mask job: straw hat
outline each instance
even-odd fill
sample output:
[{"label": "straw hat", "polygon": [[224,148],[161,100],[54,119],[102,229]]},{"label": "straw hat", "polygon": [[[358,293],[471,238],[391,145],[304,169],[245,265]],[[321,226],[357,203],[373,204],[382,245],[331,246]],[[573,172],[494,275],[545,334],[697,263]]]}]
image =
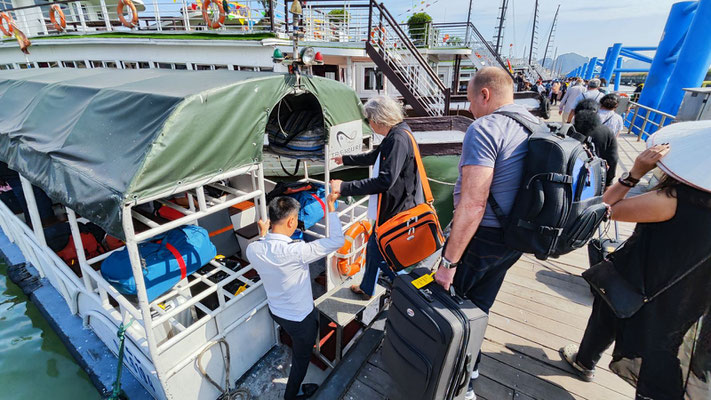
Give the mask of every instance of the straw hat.
[{"label": "straw hat", "polygon": [[698,121],[674,123],[665,127],[654,134],[647,141],[647,146],[651,147],[658,144],[670,143],[670,152],[657,163],[658,167],[669,175],[683,183],[711,193],[711,120],[704,121]]}]

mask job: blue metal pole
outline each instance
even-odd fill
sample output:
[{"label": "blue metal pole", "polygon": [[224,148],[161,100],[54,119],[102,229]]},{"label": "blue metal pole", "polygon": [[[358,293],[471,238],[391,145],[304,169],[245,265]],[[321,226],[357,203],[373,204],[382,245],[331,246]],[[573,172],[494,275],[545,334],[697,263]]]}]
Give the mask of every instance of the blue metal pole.
[{"label": "blue metal pole", "polygon": [[620,54],[622,47],[622,43],[615,43],[610,49],[610,53],[606,56],[605,61],[607,68],[604,68],[604,72],[601,74],[601,78],[605,78],[607,82],[611,82],[611,80],[615,66]]},{"label": "blue metal pole", "polygon": [[588,63],[584,63],[581,67],[580,71],[578,76],[582,77],[580,78],[586,79],[585,77],[587,69]]},{"label": "blue metal pole", "polygon": [[683,88],[700,86],[711,64],[711,28],[711,0],[700,0],[694,17],[680,51],[676,64],[668,82],[658,108],[662,111],[676,116],[684,95]]},{"label": "blue metal pole", "polygon": [[619,88],[621,80],[621,73],[618,71],[622,69],[623,58],[622,57],[618,57],[617,59],[615,71],[615,84],[614,88],[615,92],[619,92]]},{"label": "blue metal pole", "polygon": [[598,58],[597,57],[593,57],[588,64],[587,69],[585,73],[585,78],[583,79],[591,79],[593,75],[594,69],[597,63]]},{"label": "blue metal pole", "polygon": [[681,49],[680,43],[685,37],[693,19],[696,2],[694,1],[678,2],[672,6],[655,56],[651,64],[648,76],[646,78],[643,90],[640,95],[639,103],[652,108],[657,108],[661,99],[672,71],[674,70],[675,64],[665,61],[674,54],[674,48]]},{"label": "blue metal pole", "polygon": [[600,73],[600,78],[601,78],[605,77],[608,67],[609,69],[610,61],[610,54],[612,50],[612,47],[608,47],[602,67]]},{"label": "blue metal pole", "polygon": [[627,50],[623,48],[620,55],[640,61],[650,63],[650,65],[653,61],[653,59],[649,57],[630,51]]}]

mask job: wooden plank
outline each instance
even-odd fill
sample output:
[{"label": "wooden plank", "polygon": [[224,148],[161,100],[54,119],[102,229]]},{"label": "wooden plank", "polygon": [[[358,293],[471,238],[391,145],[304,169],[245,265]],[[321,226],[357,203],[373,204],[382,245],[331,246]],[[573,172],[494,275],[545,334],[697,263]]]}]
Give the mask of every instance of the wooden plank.
[{"label": "wooden plank", "polygon": [[591,306],[593,298],[591,292],[578,289],[572,289],[569,287],[565,287],[554,285],[549,285],[530,278],[519,276],[515,274],[507,274],[506,281],[522,286],[530,288],[540,292],[555,296],[562,299],[566,299],[584,306]]},{"label": "wooden plank", "polygon": [[[491,342],[485,342],[482,349],[485,355],[503,364],[522,372],[517,382],[511,382],[515,385],[531,376],[539,378],[539,387],[533,388],[526,386],[523,392],[537,398],[548,399],[561,399],[579,397],[590,400],[602,400],[629,399],[630,397],[596,384],[584,382],[571,374],[565,373],[533,358],[516,353],[505,347]],[[559,396],[562,389],[569,397],[553,397],[554,393]],[[544,388],[546,396],[540,396],[538,390]]]},{"label": "wooden plank", "polygon": [[[512,351],[526,355],[550,366],[573,375],[574,371],[571,366],[561,358],[557,350],[542,346],[523,337],[508,333],[493,326],[489,326],[487,330],[487,340],[504,346]],[[605,356],[596,370],[596,375],[594,383],[606,387],[619,393],[630,396],[634,396],[634,390],[629,384],[607,369],[607,365],[609,365],[609,356]]]},{"label": "wooden plank", "polygon": [[589,311],[584,309],[585,313],[572,313],[564,311],[529,300],[501,290],[497,296],[494,308],[496,304],[503,303],[518,308],[525,309],[533,315],[550,318],[558,322],[575,327],[585,327],[587,323]]},{"label": "wooden plank", "polygon": [[[579,343],[582,338],[582,334],[573,338],[561,336],[555,333],[547,331],[499,314],[492,311],[489,316],[489,326],[493,326],[512,334],[526,338],[534,342],[556,351],[570,343]],[[601,365],[603,364],[608,365],[610,360],[606,359],[601,361]],[[603,354],[611,355],[611,350],[609,349]]]},{"label": "wooden plank", "polygon": [[510,269],[509,273],[513,273],[533,279],[542,282],[551,284],[555,286],[576,288],[578,286],[584,290],[589,289],[589,285],[582,277],[577,274],[572,274],[566,271],[563,271],[558,268],[553,268],[539,264],[522,261],[517,263]]},{"label": "wooden plank", "polygon": [[344,400],[362,400],[366,399],[371,400],[386,400],[387,397],[379,393],[375,390],[359,380],[356,380],[350,388],[348,392],[341,398]]},{"label": "wooden plank", "polygon": [[511,306],[502,302],[497,302],[492,309],[490,313],[494,313],[499,315],[522,323],[530,327],[534,327],[548,333],[556,335],[574,342],[580,341],[583,335],[585,326],[573,326],[559,322],[550,318],[534,314],[523,308]]},{"label": "wooden plank", "polygon": [[501,288],[501,292],[505,292],[532,302],[535,302],[542,305],[571,314],[577,315],[588,316],[591,308],[588,306],[579,304],[569,301],[561,301],[560,297],[541,292],[530,288],[513,283],[506,279]]},{"label": "wooden plank", "polygon": [[477,400],[481,399],[500,400],[513,400],[515,392],[513,389],[505,385],[495,381],[481,374],[477,380],[476,378],[474,387]]},{"label": "wooden plank", "polygon": [[552,399],[561,400],[580,399],[582,397],[568,393],[565,389],[560,386],[547,381],[529,373],[511,366],[494,358],[487,352],[482,355],[482,362],[480,372],[490,379],[521,393],[525,394],[535,399]]}]

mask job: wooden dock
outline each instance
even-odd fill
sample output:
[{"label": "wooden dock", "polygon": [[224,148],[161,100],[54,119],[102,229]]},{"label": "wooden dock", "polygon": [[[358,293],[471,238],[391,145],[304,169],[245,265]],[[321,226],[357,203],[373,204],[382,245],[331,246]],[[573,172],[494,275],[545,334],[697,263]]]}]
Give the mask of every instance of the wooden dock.
[{"label": "wooden dock", "polygon": [[[584,333],[592,302],[592,297],[589,287],[579,275],[589,266],[586,247],[559,258],[542,261],[525,254],[509,271],[490,314],[490,319],[482,349],[482,359],[479,378],[476,382],[477,399],[495,400],[514,399],[520,400],[539,399],[543,400],[574,399],[609,400],[634,398],[634,388],[608,370],[608,365],[611,359],[610,349],[599,363],[594,383],[585,383],[572,374],[572,369],[559,357],[558,349],[569,343],[579,343]],[[384,399],[391,383],[382,363],[378,349],[363,367],[343,399],[352,400],[366,399],[371,400]],[[644,142],[638,142],[635,136],[623,134],[619,138],[619,159],[618,176],[630,168],[635,158],[645,147]],[[621,238],[627,238],[634,228],[634,224],[619,224]]]}]

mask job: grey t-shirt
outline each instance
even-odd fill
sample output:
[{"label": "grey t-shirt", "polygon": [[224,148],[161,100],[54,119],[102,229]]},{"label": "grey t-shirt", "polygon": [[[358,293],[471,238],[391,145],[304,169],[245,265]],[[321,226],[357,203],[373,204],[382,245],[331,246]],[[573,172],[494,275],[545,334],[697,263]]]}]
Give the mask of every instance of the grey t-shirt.
[{"label": "grey t-shirt", "polygon": [[[454,189],[454,204],[456,209],[460,199],[462,178],[461,174],[463,165],[475,165],[495,168],[490,192],[507,215],[511,210],[521,183],[525,159],[528,149],[527,141],[529,133],[517,122],[506,116],[494,113],[480,118],[473,122],[467,131],[463,142],[461,159],[459,165],[459,176]],[[534,122],[538,122],[538,118],[529,113],[523,106],[515,104],[508,104],[496,110],[517,113],[522,115]],[[499,221],[488,203],[481,225],[487,227],[500,227]]]}]

